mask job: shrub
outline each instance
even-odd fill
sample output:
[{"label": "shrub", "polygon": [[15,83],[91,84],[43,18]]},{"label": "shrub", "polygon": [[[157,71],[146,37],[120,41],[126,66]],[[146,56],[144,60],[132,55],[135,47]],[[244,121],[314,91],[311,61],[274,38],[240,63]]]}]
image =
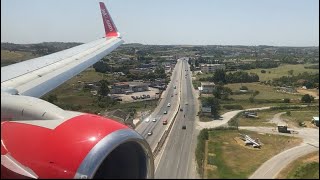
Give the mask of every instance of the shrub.
[{"label": "shrub", "polygon": [[288,98],[286,98],[282,101],[285,103],[290,103],[290,99]]},{"label": "shrub", "polygon": [[197,169],[200,176],[203,176],[203,165],[205,153],[205,143],[207,139],[208,141],[208,129],[204,129],[202,130],[201,130],[198,136],[198,141],[195,154],[196,155],[197,165],[198,165]]},{"label": "shrub", "polygon": [[244,108],[240,105],[236,104],[231,104],[229,105],[224,105],[223,108],[228,109],[238,109],[242,110]]},{"label": "shrub", "polygon": [[291,111],[287,111],[286,114],[286,115],[291,116]]},{"label": "shrub", "polygon": [[248,87],[244,86],[242,86],[241,85],[240,90],[248,90]]},{"label": "shrub", "polygon": [[307,103],[312,103],[310,102],[314,101],[314,97],[308,94],[305,94],[301,99],[302,102]]}]

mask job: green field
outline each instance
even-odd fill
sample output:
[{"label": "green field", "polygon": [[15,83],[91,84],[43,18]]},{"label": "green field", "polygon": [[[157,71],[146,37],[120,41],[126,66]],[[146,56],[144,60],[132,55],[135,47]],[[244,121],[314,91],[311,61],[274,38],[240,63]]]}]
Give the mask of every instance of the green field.
[{"label": "green field", "polygon": [[288,122],[293,124],[295,126],[299,126],[299,122],[311,122],[312,118],[312,117],[316,116],[319,117],[319,109],[315,108],[308,110],[290,111],[290,115],[285,114],[280,117],[286,119],[290,120]]},{"label": "green field", "polygon": [[[254,97],[254,102],[250,102],[249,98],[252,96],[252,93],[240,94],[234,94],[229,96],[230,100],[221,100],[220,103],[221,109],[219,114],[223,114],[227,112],[235,110],[239,110],[239,108],[231,109],[233,108],[224,108],[224,106],[237,105],[239,105],[244,109],[263,107],[277,106],[288,105],[301,105],[306,103],[301,103],[301,99],[302,95],[300,94],[292,94],[280,92],[278,92],[273,88],[275,87],[265,85],[258,83],[242,83],[242,85],[248,87],[249,91],[259,91],[258,95]],[[238,92],[240,87],[241,87],[241,83],[237,83],[233,84],[229,84],[225,85],[225,87],[229,87],[233,92]],[[290,103],[284,103],[284,99],[290,99]],[[317,104],[320,102],[317,100],[312,104]],[[214,95],[209,95],[210,96],[214,97],[212,96]]]},{"label": "green field", "polygon": [[[285,150],[295,146],[300,143],[301,143],[301,139],[293,137],[283,136],[268,134],[260,134],[253,132],[249,131],[225,130],[216,130],[212,131],[209,131],[208,150],[207,156],[210,164],[216,166],[216,168],[207,168],[207,177],[203,178],[220,178],[224,179],[239,178],[247,178],[263,163],[275,155]],[[261,149],[255,149],[244,145],[243,141],[239,139],[239,133],[244,133],[254,138],[259,138],[263,144]]]},{"label": "green field", "polygon": [[30,59],[37,57],[38,56],[33,55],[31,52],[15,51],[1,50],[1,66],[4,66],[15,63],[25,60]]},{"label": "green field", "polygon": [[258,118],[247,118],[243,116],[238,117],[239,126],[267,126],[276,127],[276,124],[270,123],[267,122],[272,119],[276,113],[283,112],[283,110],[274,110],[272,111],[256,111],[257,113]]},{"label": "green field", "polygon": [[[256,91],[256,90],[260,92],[255,98],[256,99],[265,99],[269,100],[278,99],[282,99],[286,98],[293,99],[301,99],[302,95],[298,94],[293,94],[278,92],[273,88],[275,87],[259,84],[261,83],[236,83],[232,84],[228,84],[224,86],[226,87],[228,87],[234,91],[239,91],[239,89],[241,86],[242,85],[248,87],[248,90]],[[236,100],[240,100],[249,99],[249,97],[252,95],[250,94],[243,94],[239,95],[231,95],[230,98],[232,98]]]},{"label": "green field", "polygon": [[[255,73],[259,76],[259,80],[262,81],[270,80],[284,76],[289,76],[288,70],[293,70],[293,75],[297,75],[300,73],[306,72],[315,73],[319,73],[319,69],[305,69],[304,66],[308,66],[313,64],[299,64],[295,65],[287,64],[283,64],[285,65],[280,65],[280,66],[276,68],[266,69],[257,69],[245,70],[245,72],[250,72]],[[266,73],[261,73],[261,70],[266,70]]]}]

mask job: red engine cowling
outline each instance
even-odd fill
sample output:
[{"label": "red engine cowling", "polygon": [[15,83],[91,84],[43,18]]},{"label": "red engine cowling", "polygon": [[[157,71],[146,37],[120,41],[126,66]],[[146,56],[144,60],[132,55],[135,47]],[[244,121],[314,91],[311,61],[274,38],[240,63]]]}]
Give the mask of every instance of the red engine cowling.
[{"label": "red engine cowling", "polygon": [[19,177],[40,178],[125,178],[154,178],[154,165],[152,152],[149,146],[142,136],[135,131],[124,125],[110,119],[90,114],[82,114],[65,121],[53,129],[30,124],[13,121],[2,121],[1,126],[1,178],[15,178]]}]

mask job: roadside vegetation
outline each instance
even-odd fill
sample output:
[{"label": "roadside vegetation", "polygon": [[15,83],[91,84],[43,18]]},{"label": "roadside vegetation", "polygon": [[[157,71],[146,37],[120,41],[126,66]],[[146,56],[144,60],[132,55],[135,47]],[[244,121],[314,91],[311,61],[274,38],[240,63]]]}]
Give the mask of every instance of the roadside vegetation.
[{"label": "roadside vegetation", "polygon": [[281,171],[277,177],[279,179],[319,179],[319,150],[318,152],[314,152],[299,158],[293,162],[289,164],[286,168]]}]

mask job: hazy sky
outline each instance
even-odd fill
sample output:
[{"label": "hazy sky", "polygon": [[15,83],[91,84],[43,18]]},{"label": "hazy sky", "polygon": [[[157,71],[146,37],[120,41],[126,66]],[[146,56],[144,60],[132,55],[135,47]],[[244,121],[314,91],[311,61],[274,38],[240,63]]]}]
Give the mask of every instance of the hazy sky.
[{"label": "hazy sky", "polygon": [[[264,45],[287,46],[319,46],[319,0],[104,0],[107,7],[117,27],[126,43],[160,44],[219,45]],[[104,33],[102,20],[98,2],[102,0],[1,0],[1,42],[28,43],[50,42],[54,41],[65,42],[88,42],[102,37]]]}]

